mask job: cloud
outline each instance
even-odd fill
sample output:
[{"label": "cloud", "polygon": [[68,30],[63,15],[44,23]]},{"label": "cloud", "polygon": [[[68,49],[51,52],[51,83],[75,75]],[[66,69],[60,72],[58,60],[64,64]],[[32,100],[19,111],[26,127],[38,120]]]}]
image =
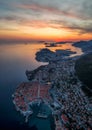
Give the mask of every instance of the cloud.
[{"label": "cloud", "polygon": [[92,0],[83,0],[82,9],[80,13],[83,15],[87,18],[92,20]]},{"label": "cloud", "polygon": [[24,26],[27,26],[37,28],[45,28],[49,26],[49,21],[39,20],[24,20],[20,23]]},{"label": "cloud", "polygon": [[36,15],[38,11],[39,13],[39,15],[46,13],[47,13],[48,16],[48,13],[59,15],[61,15],[62,18],[62,15],[68,17],[72,17],[78,19],[92,19],[92,0],[75,0],[77,1],[73,0],[52,0],[54,1],[46,0],[25,0],[27,1],[23,0],[22,1],[20,0],[8,0],[6,1],[1,1],[0,4],[0,10],[2,9],[7,10],[11,10],[9,11],[13,10],[14,12],[18,11],[20,13],[22,11],[26,13],[29,9],[30,13],[36,12],[33,14]]},{"label": "cloud", "polygon": [[11,21],[16,21],[14,20],[18,19],[18,17],[12,16],[2,16],[1,15],[0,20]]},{"label": "cloud", "polygon": [[30,0],[32,1],[27,0],[26,2],[21,3],[17,5],[19,8],[28,10],[29,9],[36,12],[45,13],[50,13],[59,15],[63,15],[69,17],[73,17],[79,19],[92,19],[92,0],[76,0],[78,1],[72,0],[53,0],[53,2],[48,0],[44,1],[46,0]]},{"label": "cloud", "polygon": [[73,31],[74,33],[74,31],[78,33],[79,35],[82,34],[86,33],[84,34],[88,33],[92,33],[92,21],[90,21],[84,22],[86,21],[77,22],[73,21],[75,22],[71,21],[61,20],[53,20],[52,23],[53,26],[54,24],[53,28],[54,27],[58,29],[64,29],[68,30],[72,32]]},{"label": "cloud", "polygon": [[69,19],[63,20],[65,19],[57,20],[49,20],[33,19],[24,19],[23,17],[7,16],[2,16],[4,17],[0,17],[0,21],[2,21],[2,20],[7,23],[7,22],[18,23],[16,24],[24,27],[28,27],[39,28],[37,29],[42,28],[51,28],[61,30],[63,29],[70,32],[74,32],[74,31],[78,33],[79,35],[81,34],[88,33],[92,33],[92,21],[82,21],[78,22],[80,21],[76,22],[74,21]]},{"label": "cloud", "polygon": [[48,13],[50,13],[54,15],[54,14],[64,16],[76,18],[80,18],[79,19],[83,17],[80,17],[73,13],[67,10],[62,10],[59,8],[51,6],[42,5],[35,3],[31,3],[33,4],[25,4],[17,5],[17,7],[21,9],[25,9],[28,10],[29,9],[36,12],[45,13],[48,15]]},{"label": "cloud", "polygon": [[5,27],[1,28],[3,27],[0,27],[0,31],[18,31],[18,29]]},{"label": "cloud", "polygon": [[[4,8],[4,11],[6,11],[6,15],[2,15],[2,11],[0,14],[0,22],[6,22],[4,23],[10,22],[10,24],[13,23],[15,23],[20,26],[38,28],[52,28],[60,30],[65,29],[66,29],[66,31],[74,32],[74,31],[78,33],[79,35],[85,33],[92,33],[92,0],[76,0],[78,1],[72,0],[52,0],[54,1],[46,0],[25,0],[15,0],[17,1],[11,0],[6,0],[8,1],[0,2],[0,10]],[[7,10],[9,11],[7,14]],[[2,4],[3,8],[1,6]]]}]

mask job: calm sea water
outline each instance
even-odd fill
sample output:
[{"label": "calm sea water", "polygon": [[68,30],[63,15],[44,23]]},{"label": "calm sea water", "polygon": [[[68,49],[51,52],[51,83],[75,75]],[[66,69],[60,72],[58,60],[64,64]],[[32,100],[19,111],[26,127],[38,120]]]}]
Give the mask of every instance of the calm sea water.
[{"label": "calm sea water", "polygon": [[[46,63],[37,62],[35,59],[35,53],[42,48],[46,47],[41,42],[40,44],[36,43],[24,44],[17,44],[13,43],[11,44],[1,44],[0,47],[0,130],[7,129],[28,130],[26,129],[37,130],[51,130],[51,122],[53,122],[51,119],[51,117],[45,120],[39,119],[38,119],[34,117],[31,118],[29,124],[24,124],[24,120],[20,113],[16,111],[14,106],[12,102],[12,97],[11,97],[15,90],[17,85],[24,81],[28,81],[27,80],[25,73],[26,69],[28,70],[32,70],[36,68],[41,65],[46,64]],[[48,48],[51,49],[53,51],[55,51],[55,49],[66,49],[77,50],[78,53],[80,53],[80,50],[73,47],[69,44],[65,45],[63,45],[57,48]]]}]

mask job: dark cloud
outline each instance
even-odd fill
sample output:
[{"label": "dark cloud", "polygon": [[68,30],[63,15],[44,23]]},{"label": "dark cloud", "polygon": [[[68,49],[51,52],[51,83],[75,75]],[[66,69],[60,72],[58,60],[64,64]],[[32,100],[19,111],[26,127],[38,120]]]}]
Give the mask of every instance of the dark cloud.
[{"label": "dark cloud", "polygon": [[22,23],[20,22],[24,19],[21,17],[16,16],[10,15],[12,16],[2,16],[0,17],[0,21],[4,23],[11,23],[9,24],[13,23],[17,23],[16,24]]},{"label": "dark cloud", "polygon": [[36,14],[39,10],[40,13],[45,13],[43,12],[50,13],[51,13],[59,15],[64,15],[68,17],[73,17],[81,19],[92,19],[92,0],[75,0],[77,1],[73,0],[52,0],[54,1],[46,0],[25,0],[27,1],[23,0],[22,1],[20,0],[8,0],[6,1],[1,1],[0,4],[0,9],[3,8],[7,10],[7,9],[17,11],[21,12],[21,10],[24,12],[26,12],[26,10],[30,10],[29,9],[36,12]]},{"label": "dark cloud", "polygon": [[92,21],[90,22],[84,22],[80,24],[81,23],[71,22],[63,20],[53,20],[52,22],[51,20],[52,26],[53,27],[57,29],[68,29],[70,31],[76,31],[80,34],[88,33],[92,33]]},{"label": "dark cloud", "polygon": [[17,17],[11,16],[2,16],[1,15],[0,20],[13,21],[17,19]]},{"label": "dark cloud", "polygon": [[68,10],[63,9],[63,10],[57,7],[58,6],[55,7],[48,5],[49,6],[45,5],[41,5],[37,3],[33,3],[31,4],[25,4],[17,5],[17,7],[21,8],[19,9],[24,9],[28,10],[29,9],[33,11],[43,13],[41,14],[46,13],[48,13],[55,14],[63,16],[76,18],[79,19],[84,19],[82,16],[81,14],[81,16],[76,14],[77,13],[72,12],[67,9]]},{"label": "dark cloud", "polygon": [[92,19],[92,0],[75,0],[77,1],[73,0],[52,0],[54,1],[46,0],[30,0],[32,1],[26,0],[27,1],[20,4],[22,8],[31,9],[35,11],[46,11],[51,13],[55,13],[59,15],[65,15],[69,17],[75,17],[81,19]]}]

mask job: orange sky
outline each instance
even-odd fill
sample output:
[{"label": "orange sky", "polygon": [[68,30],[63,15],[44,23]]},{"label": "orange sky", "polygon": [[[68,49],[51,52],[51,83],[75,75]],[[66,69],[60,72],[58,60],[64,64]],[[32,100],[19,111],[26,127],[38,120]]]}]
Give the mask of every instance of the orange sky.
[{"label": "orange sky", "polygon": [[[53,2],[49,2],[49,0],[45,1],[39,0],[40,1],[35,0],[35,2],[30,2],[27,0],[24,2],[20,0],[15,2],[14,0],[7,0],[7,2],[2,3],[0,6],[0,40],[39,40],[58,41],[71,41],[88,40],[92,39],[92,20],[91,13],[92,9],[90,6],[90,2],[92,1],[88,0],[89,2],[89,3],[85,3],[88,1],[84,0],[81,0],[77,2],[75,2],[72,0],[65,0],[65,1],[61,0],[53,0]],[[85,9],[86,4],[88,4],[89,8],[89,10],[87,9]],[[67,3],[65,2],[66,1],[67,1]]]},{"label": "orange sky", "polygon": [[4,30],[0,31],[0,39],[16,40],[20,39],[18,40],[46,40],[50,41],[48,40],[53,41],[73,41],[84,40],[88,40],[92,38],[92,35],[90,34],[82,34],[78,35],[76,31],[75,33],[73,32],[69,32],[66,30],[64,30],[62,31],[51,28],[50,29],[46,28],[44,29],[35,29],[35,30],[31,32],[31,29],[26,32],[27,31],[23,32],[22,30],[18,31],[14,31]]}]

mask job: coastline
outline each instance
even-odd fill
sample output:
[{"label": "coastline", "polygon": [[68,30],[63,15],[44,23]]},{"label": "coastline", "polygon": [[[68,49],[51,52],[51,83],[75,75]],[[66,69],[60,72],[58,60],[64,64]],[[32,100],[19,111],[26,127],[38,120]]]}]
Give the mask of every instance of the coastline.
[{"label": "coastline", "polygon": [[[62,130],[63,128],[66,129],[67,127],[67,121],[69,122],[68,125],[68,127],[72,127],[76,126],[76,130],[79,126],[79,128],[86,127],[84,128],[90,127],[91,124],[89,123],[88,127],[83,120],[82,118],[86,119],[85,113],[86,115],[86,112],[89,116],[89,118],[88,122],[92,121],[91,120],[90,113],[89,109],[90,103],[88,99],[85,95],[81,89],[82,84],[79,80],[77,76],[76,77],[74,68],[76,59],[80,58],[79,57],[78,55],[78,57],[70,58],[68,56],[67,60],[66,58],[63,59],[61,58],[57,60],[57,58],[56,58],[55,62],[51,60],[51,56],[50,59],[46,60],[46,58],[47,57],[43,57],[43,61],[49,62],[49,64],[44,66],[38,67],[36,70],[32,71],[26,71],[26,74],[29,80],[31,80],[31,82],[38,82],[38,84],[45,84],[49,85],[50,83],[50,90],[52,90],[47,92],[50,93],[51,97],[52,97],[50,102],[46,103],[51,107],[53,115],[58,115],[59,119],[58,120],[61,125]],[[76,112],[78,109],[84,113],[84,117],[82,114],[77,115]],[[69,121],[74,119],[76,120],[76,124],[73,124],[73,121]],[[56,129],[58,130],[58,123],[56,120]],[[83,125],[80,125],[80,118],[82,121]],[[37,59],[40,59],[42,61],[41,57],[38,56],[40,55],[36,55],[40,58]],[[75,106],[77,106],[76,110],[75,112],[74,110]],[[72,109],[68,110],[69,106]],[[71,104],[68,104],[67,100],[69,100],[69,103]],[[80,110],[79,106],[82,105],[81,108]],[[71,98],[71,94],[72,96],[74,98]],[[78,102],[76,99],[79,99]],[[85,110],[84,112],[81,109]],[[79,101],[80,99],[82,102]],[[42,51],[41,54],[42,56]],[[37,99],[37,101],[36,104],[38,101]],[[37,54],[39,54],[38,52]],[[43,52],[44,54],[44,51]],[[52,57],[53,59],[53,56]],[[43,100],[43,97],[42,98]]]}]

